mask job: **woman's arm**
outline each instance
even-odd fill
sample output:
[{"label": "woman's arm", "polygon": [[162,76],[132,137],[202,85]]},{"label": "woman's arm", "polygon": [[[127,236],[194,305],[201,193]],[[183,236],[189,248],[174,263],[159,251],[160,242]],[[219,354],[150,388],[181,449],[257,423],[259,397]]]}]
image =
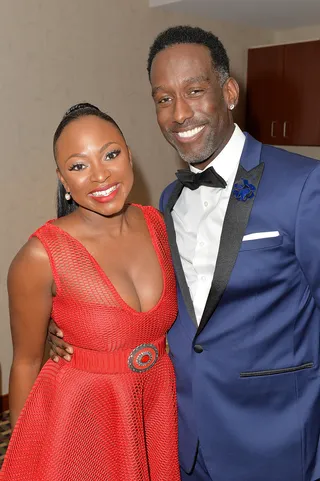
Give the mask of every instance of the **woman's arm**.
[{"label": "woman's arm", "polygon": [[8,285],[10,320],[13,348],[13,360],[10,374],[9,395],[10,413],[12,426],[14,426],[40,370],[45,346],[48,322],[50,318],[52,303],[52,294],[53,278],[49,260],[45,249],[37,238],[31,238],[19,252],[11,264],[8,275]]}]

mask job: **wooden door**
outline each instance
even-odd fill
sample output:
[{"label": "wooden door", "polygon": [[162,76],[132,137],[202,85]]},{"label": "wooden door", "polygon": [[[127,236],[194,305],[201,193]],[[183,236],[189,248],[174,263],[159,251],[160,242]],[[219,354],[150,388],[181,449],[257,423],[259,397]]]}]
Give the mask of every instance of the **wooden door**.
[{"label": "wooden door", "polygon": [[293,44],[284,45],[284,77],[283,81],[284,95],[283,141],[281,145],[320,146],[320,40]]},{"label": "wooden door", "polygon": [[261,48],[249,49],[248,54],[247,95],[247,101],[246,130],[258,140],[262,142],[276,145],[281,143],[283,132],[283,79],[284,57],[284,45]]}]

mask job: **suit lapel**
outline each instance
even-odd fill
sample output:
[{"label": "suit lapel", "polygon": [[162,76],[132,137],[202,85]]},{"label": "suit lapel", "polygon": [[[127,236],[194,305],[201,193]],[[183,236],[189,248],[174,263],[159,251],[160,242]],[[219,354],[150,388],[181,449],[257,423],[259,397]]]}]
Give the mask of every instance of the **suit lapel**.
[{"label": "suit lapel", "polygon": [[[235,185],[244,178],[256,187],[255,194],[252,198],[245,201],[238,200],[232,193],[230,197],[225,217],[220,241],[220,245],[214,274],[207,301],[196,335],[199,335],[214,312],[226,288],[233,268],[235,264],[242,241],[248,222],[251,211],[258,189],[264,166],[263,162],[259,164],[262,145],[251,137],[247,135],[247,139],[238,170],[235,179]],[[246,170],[245,166],[250,169]]]},{"label": "suit lapel", "polygon": [[180,182],[177,182],[175,187],[167,203],[164,213],[171,253],[176,275],[179,285],[186,307],[191,318],[197,329],[199,324],[197,322],[193,304],[190,294],[189,288],[187,284],[180,257],[176,240],[176,235],[173,221],[171,212],[175,204],[181,193],[183,186]]}]

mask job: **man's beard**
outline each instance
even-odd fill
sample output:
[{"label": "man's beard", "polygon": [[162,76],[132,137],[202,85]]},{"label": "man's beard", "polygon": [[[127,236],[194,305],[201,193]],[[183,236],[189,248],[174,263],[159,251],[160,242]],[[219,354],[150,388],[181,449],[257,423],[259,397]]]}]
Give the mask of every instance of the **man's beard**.
[{"label": "man's beard", "polygon": [[206,145],[205,149],[203,149],[197,153],[184,153],[184,152],[179,150],[179,149],[175,144],[174,146],[179,155],[181,159],[190,165],[194,165],[195,166],[199,164],[201,164],[207,161],[213,156],[214,152],[214,147],[213,147],[211,142]]},{"label": "man's beard", "polygon": [[179,156],[182,160],[190,165],[195,165],[201,164],[207,161],[214,155],[215,149],[215,143],[216,135],[212,128],[212,130],[204,143],[204,147],[200,148],[198,152],[192,151],[186,153],[177,143],[175,139],[170,131],[163,132],[164,136],[168,142],[172,145],[177,152]]}]

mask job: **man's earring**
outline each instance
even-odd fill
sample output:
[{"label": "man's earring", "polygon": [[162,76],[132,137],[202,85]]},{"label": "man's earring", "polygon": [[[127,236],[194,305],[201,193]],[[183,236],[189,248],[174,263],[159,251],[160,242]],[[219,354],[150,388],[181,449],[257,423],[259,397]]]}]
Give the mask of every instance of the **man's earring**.
[{"label": "man's earring", "polygon": [[234,104],[230,104],[229,106],[229,110],[233,110],[235,106]]},{"label": "man's earring", "polygon": [[66,192],[65,194],[65,198],[68,202],[71,198],[71,196],[69,192]]}]

